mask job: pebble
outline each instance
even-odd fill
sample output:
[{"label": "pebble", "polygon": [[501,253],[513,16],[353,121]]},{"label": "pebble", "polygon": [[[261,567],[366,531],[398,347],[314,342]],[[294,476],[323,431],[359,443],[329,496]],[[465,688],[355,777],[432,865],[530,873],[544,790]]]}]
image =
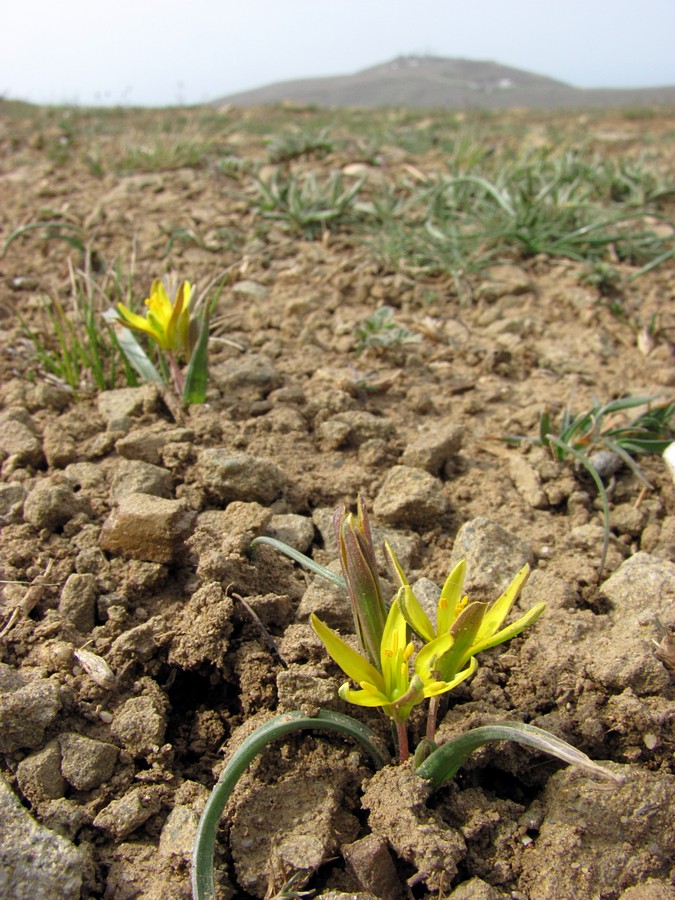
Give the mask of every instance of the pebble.
[{"label": "pebble", "polygon": [[548,498],[542,487],[541,479],[536,469],[523,456],[511,456],[509,460],[509,474],[517,491],[529,506],[535,509],[548,509]]},{"label": "pebble", "polygon": [[99,545],[104,551],[138,560],[160,563],[171,563],[182,553],[186,539],[190,534],[196,515],[183,500],[172,500],[141,493],[132,493],[121,496],[117,509],[113,510],[104,524],[99,537]]},{"label": "pebble", "polygon": [[0,895],[13,900],[33,900],[38,897],[48,900],[80,900],[84,877],[92,867],[84,849],[77,848],[68,840],[40,824],[25,810],[4,779],[0,774],[0,840],[1,854],[0,877]]},{"label": "pebble", "polygon": [[128,431],[132,424],[130,420],[134,417],[155,412],[159,404],[159,388],[151,383],[140,387],[116,389],[99,393],[98,398],[98,411],[102,418],[106,421],[108,430],[115,430]]},{"label": "pebble", "polygon": [[95,627],[95,615],[98,593],[96,576],[92,574],[83,574],[71,573],[62,588],[59,604],[59,611],[63,618],[83,634],[87,634]]},{"label": "pebble", "polygon": [[101,829],[118,841],[122,840],[138,828],[161,809],[161,801],[158,789],[153,786],[141,786],[133,788],[117,800],[113,801],[98,813],[93,822],[94,827]]},{"label": "pebble", "polygon": [[60,735],[59,740],[62,755],[61,772],[65,779],[77,790],[87,791],[96,788],[111,777],[117,760],[119,751],[115,745],[96,740],[74,733],[65,733]]},{"label": "pebble", "polygon": [[267,535],[285,543],[299,551],[306,554],[312,545],[315,537],[315,528],[311,519],[297,514],[277,514],[271,518],[265,529]]},{"label": "pebble", "polygon": [[24,519],[37,528],[55,532],[64,526],[78,511],[79,504],[77,498],[69,484],[55,483],[49,479],[44,479],[31,490],[24,503]]},{"label": "pebble", "polygon": [[425,471],[409,466],[399,465],[390,469],[385,478],[382,487],[373,504],[373,514],[387,524],[425,527],[433,524],[448,510],[448,502],[443,492],[443,485],[437,478]]},{"label": "pebble", "polygon": [[[61,701],[57,685],[49,679],[39,679],[24,684],[21,676],[17,676],[17,681],[9,681],[10,685],[9,689],[0,694],[0,753],[10,753],[20,749],[31,749],[41,746],[45,732],[55,721],[61,709]],[[0,664],[3,668],[13,672],[11,667]]]},{"label": "pebble", "polygon": [[527,563],[533,564],[534,554],[530,544],[509,532],[497,523],[485,517],[477,517],[465,523],[460,529],[454,541],[449,570],[462,559],[466,559],[467,569],[465,592],[477,591],[491,595],[503,591],[518,571]]},{"label": "pebble", "polygon": [[23,515],[23,508],[26,492],[23,486],[17,482],[11,482],[7,484],[0,485],[0,526],[12,524],[18,524],[22,521]]},{"label": "pebble", "polygon": [[16,770],[17,782],[22,793],[33,806],[44,801],[63,797],[66,789],[66,782],[61,771],[61,753],[58,741],[51,741],[42,749],[28,756],[19,763]]},{"label": "pebble", "polygon": [[412,442],[406,448],[401,459],[402,464],[422,469],[433,475],[439,475],[445,464],[449,462],[460,450],[465,432],[463,428],[449,421],[435,423],[432,428],[427,428]]},{"label": "pebble", "polygon": [[282,494],[286,481],[285,477],[276,465],[270,461],[241,452],[234,452],[224,448],[205,449],[200,453],[195,468],[195,475],[212,502],[227,503],[234,500],[255,501],[264,504],[272,503]]}]

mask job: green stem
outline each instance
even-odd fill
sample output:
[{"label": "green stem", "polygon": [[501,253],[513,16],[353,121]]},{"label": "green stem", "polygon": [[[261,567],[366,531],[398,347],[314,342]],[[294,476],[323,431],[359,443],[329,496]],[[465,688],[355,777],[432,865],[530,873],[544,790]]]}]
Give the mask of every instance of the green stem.
[{"label": "green stem", "polygon": [[297,710],[277,716],[262,725],[246,738],[231,756],[209,798],[198,825],[192,857],[192,890],[194,900],[215,900],[215,889],[213,867],[217,830],[225,806],[238,780],[253,760],[270,742],[293,732],[308,729],[318,729],[342,733],[355,739],[368,751],[378,767],[384,766],[388,760],[375,744],[376,736],[369,728],[351,717],[340,713],[322,710],[315,716],[308,716]]},{"label": "green stem", "polygon": [[264,535],[255,538],[251,541],[250,546],[252,548],[260,544],[266,544],[273,547],[300,564],[307,569],[316,573],[321,577],[346,591],[347,589],[347,584],[344,578],[340,575],[321,565],[294,548],[274,538]]}]

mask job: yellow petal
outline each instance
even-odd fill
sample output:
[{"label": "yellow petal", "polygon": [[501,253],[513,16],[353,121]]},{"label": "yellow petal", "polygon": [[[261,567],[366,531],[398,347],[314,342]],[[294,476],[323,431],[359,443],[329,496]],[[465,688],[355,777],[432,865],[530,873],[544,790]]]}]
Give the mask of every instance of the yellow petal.
[{"label": "yellow petal", "polygon": [[353,704],[365,707],[369,707],[388,706],[391,701],[379,692],[364,689],[358,690],[354,690],[350,688],[349,683],[345,683],[340,688],[338,692],[340,698]]},{"label": "yellow petal", "polygon": [[384,681],[382,676],[372,664],[362,656],[320,620],[316,615],[312,613],[311,624],[313,629],[323,643],[331,657],[350,678],[357,683],[366,682],[373,684],[379,690],[384,691]]},{"label": "yellow petal", "polygon": [[477,641],[471,648],[471,653],[474,654],[498,645],[518,635],[538,618],[545,608],[546,604],[542,601],[534,606],[524,615],[513,623],[502,629],[493,635],[486,635],[485,639],[480,640],[480,632]]},{"label": "yellow petal", "polygon": [[427,642],[433,640],[436,634],[430,621],[413,592],[410,586],[406,584],[401,587],[397,594],[397,599],[403,616],[408,624],[412,629],[422,640]]},{"label": "yellow petal", "polygon": [[157,341],[161,340],[161,336],[147,319],[138,315],[130,310],[121,303],[118,303],[117,310],[124,325],[129,328],[147,334]]},{"label": "yellow petal", "polygon": [[527,563],[516,575],[503,593],[489,608],[484,616],[478,638],[483,639],[495,633],[502,625],[530,572],[530,568]]},{"label": "yellow petal", "polygon": [[456,607],[462,596],[462,591],[466,573],[466,561],[462,558],[448,576],[441,592],[438,604],[436,630],[439,635],[449,630],[456,616]]}]

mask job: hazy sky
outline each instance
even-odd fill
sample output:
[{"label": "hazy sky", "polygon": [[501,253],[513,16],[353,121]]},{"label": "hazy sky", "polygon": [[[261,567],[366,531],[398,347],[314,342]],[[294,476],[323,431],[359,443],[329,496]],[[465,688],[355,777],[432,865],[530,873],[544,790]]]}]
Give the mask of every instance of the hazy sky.
[{"label": "hazy sky", "polygon": [[0,57],[0,96],[43,103],[163,105],[204,102],[234,92],[294,78],[351,73],[405,54],[423,54],[495,61],[566,81],[578,87],[631,87],[675,84],[675,0],[238,0],[97,0],[3,0],[1,23],[3,45]]}]

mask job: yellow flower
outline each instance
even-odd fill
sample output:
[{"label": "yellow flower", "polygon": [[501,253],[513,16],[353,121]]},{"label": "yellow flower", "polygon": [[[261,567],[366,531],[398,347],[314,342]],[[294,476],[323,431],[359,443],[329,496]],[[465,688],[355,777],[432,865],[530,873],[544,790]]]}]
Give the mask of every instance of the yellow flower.
[{"label": "yellow flower", "polygon": [[462,559],[448,576],[438,602],[436,624],[434,628],[413,592],[391,548],[386,546],[401,585],[397,595],[403,616],[412,629],[425,641],[432,641],[441,635],[450,633],[454,639],[453,644],[436,662],[436,667],[441,677],[447,680],[460,670],[478,653],[506,641],[519,634],[539,617],[545,608],[545,602],[537,603],[521,617],[510,625],[502,626],[530,572],[529,565],[525,565],[516,575],[500,597],[491,604],[477,601],[469,602],[468,597],[462,595],[466,569],[466,562]]},{"label": "yellow flower", "polygon": [[186,280],[179,286],[173,304],[162,282],[158,279],[153,282],[149,298],[144,301],[148,309],[145,317],[136,314],[121,303],[116,306],[121,319],[126,327],[146,334],[156,342],[162,350],[170,351],[186,360],[190,358],[193,340],[191,332],[190,304],[194,288]]},{"label": "yellow flower", "polygon": [[399,724],[408,720],[411,709],[426,698],[438,695],[450,690],[474,672],[477,667],[476,661],[471,659],[468,666],[451,680],[444,681],[437,679],[436,666],[438,658],[448,651],[455,640],[449,632],[427,643],[415,656],[412,679],[410,673],[410,661],[414,651],[413,643],[407,642],[407,624],[401,612],[398,601],[394,600],[388,614],[381,640],[380,653],[381,672],[314,615],[310,618],[312,627],[324,644],[329,654],[350,678],[359,685],[359,690],[352,689],[347,681],[339,690],[340,697],[352,704],[369,707],[382,707],[387,715]]}]

